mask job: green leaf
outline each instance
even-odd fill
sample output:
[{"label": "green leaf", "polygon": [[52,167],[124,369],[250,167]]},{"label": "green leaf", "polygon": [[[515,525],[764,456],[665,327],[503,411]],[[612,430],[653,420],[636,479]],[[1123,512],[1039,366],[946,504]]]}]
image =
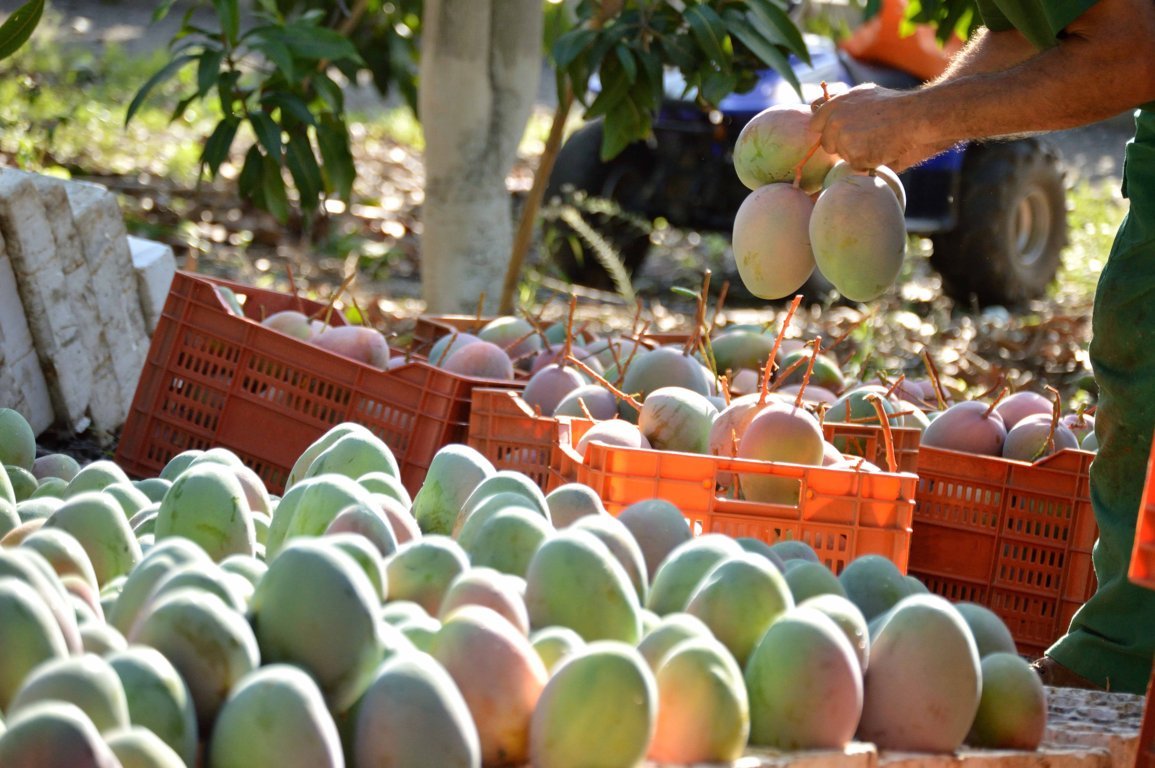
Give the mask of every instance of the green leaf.
[{"label": "green leaf", "polygon": [[242,199],[250,200],[260,207],[264,207],[262,182],[263,178],[263,158],[257,145],[253,144],[247,151],[241,171],[238,177],[238,192]]},{"label": "green leaf", "polygon": [[205,50],[200,56],[197,71],[197,95],[201,97],[205,96],[217,82],[220,66],[223,60],[223,50]]},{"label": "green leaf", "polygon": [[737,84],[737,75],[732,72],[711,71],[702,79],[701,88],[701,96],[710,104],[716,106],[727,96],[734,92]]},{"label": "green leaf", "polygon": [[317,142],[320,149],[323,165],[322,169],[326,180],[326,190],[339,199],[346,201],[350,199],[356,172],[353,156],[350,150],[348,130],[344,121],[335,116],[325,114],[317,128]]},{"label": "green leaf", "polygon": [[591,29],[579,29],[568,33],[560,37],[554,46],[552,52],[555,67],[559,69],[566,68],[589,47],[597,36],[597,32]]},{"label": "green leaf", "polygon": [[313,80],[313,84],[318,94],[329,110],[336,114],[340,114],[344,112],[344,95],[341,87],[330,78],[323,73],[318,73]]},{"label": "green leaf", "polygon": [[699,292],[680,286],[671,286],[670,291],[675,295],[697,301],[701,298]]},{"label": "green leaf", "polygon": [[6,58],[14,53],[29,39],[40,21],[44,10],[45,4],[44,0],[29,0],[20,7],[10,14],[0,27],[0,59]]},{"label": "green leaf", "polygon": [[637,64],[634,58],[632,50],[629,45],[623,43],[619,43],[614,50],[620,64],[627,80],[631,85],[636,81],[638,72],[637,69]]},{"label": "green leaf", "polygon": [[230,115],[234,113],[234,102],[241,101],[242,110],[244,95],[236,92],[236,88],[241,76],[240,71],[226,70],[219,73],[217,87],[220,107],[223,114]]},{"label": "green leaf", "polygon": [[240,122],[234,119],[225,119],[220,122],[206,141],[202,152],[201,159],[202,166],[208,169],[210,178],[215,178],[222,163],[228,156]]},{"label": "green leaf", "polygon": [[249,112],[248,117],[260,144],[264,148],[266,153],[276,159],[282,156],[282,140],[280,126],[264,111]]},{"label": "green leaf", "polygon": [[314,116],[302,99],[294,94],[281,91],[276,91],[262,96],[261,104],[268,108],[278,108],[283,112],[282,122],[284,122],[284,116],[288,116],[300,123],[306,125],[314,125],[316,121]]},{"label": "green leaf", "polygon": [[214,7],[221,25],[221,30],[230,47],[235,46],[239,35],[240,19],[239,6],[237,0],[213,0]]},{"label": "green leaf", "polygon": [[746,18],[729,20],[729,27],[733,35],[763,62],[771,67],[785,78],[801,96],[801,85],[787,57],[779,49],[764,38],[749,22]]},{"label": "green leaf", "polygon": [[281,172],[281,167],[275,160],[265,155],[262,159],[262,198],[266,208],[279,222],[284,223],[289,219],[290,208],[287,192]]},{"label": "green leaf", "polygon": [[132,100],[126,112],[125,124],[126,126],[149,94],[156,86],[170,79],[181,69],[197,57],[190,55],[183,55],[175,58],[150,77],[138,91]]},{"label": "green leaf", "polygon": [[180,100],[174,108],[169,118],[169,122],[174,122],[183,117],[189,106],[200,97],[195,93]]},{"label": "green leaf", "polygon": [[606,59],[599,73],[602,90],[598,94],[586,112],[586,117],[591,118],[607,113],[615,107],[628,93],[630,85],[616,59]]},{"label": "green leaf", "polygon": [[809,52],[801,32],[787,14],[771,0],[748,0],[752,14],[751,23],[759,31],[771,42],[782,46],[805,62],[809,64]]},{"label": "green leaf", "polygon": [[730,57],[726,52],[726,39],[727,35],[724,24],[720,16],[710,7],[706,5],[694,5],[686,11],[685,16],[695,40],[708,59],[717,65],[725,67],[729,64]]},{"label": "green leaf", "polygon": [[302,131],[291,133],[286,148],[285,162],[298,190],[300,203],[302,207],[308,210],[315,209],[323,189],[323,182],[320,169],[307,134]]},{"label": "green leaf", "polygon": [[153,13],[151,18],[152,24],[162,20],[167,16],[176,0],[161,0],[158,4]]},{"label": "green leaf", "polygon": [[603,140],[600,157],[604,161],[609,161],[629,145],[644,138],[649,133],[650,121],[646,113],[629,97],[621,101],[611,113],[607,114],[603,126]]},{"label": "green leaf", "polygon": [[362,61],[356,48],[348,38],[336,31],[303,24],[295,23],[285,27],[282,33],[282,41],[296,58],[308,61],[350,59],[356,61]]},{"label": "green leaf", "polygon": [[260,51],[282,74],[287,81],[292,82],[297,80],[296,69],[292,55],[289,49],[281,40],[274,37],[258,36],[252,46],[256,50]]}]

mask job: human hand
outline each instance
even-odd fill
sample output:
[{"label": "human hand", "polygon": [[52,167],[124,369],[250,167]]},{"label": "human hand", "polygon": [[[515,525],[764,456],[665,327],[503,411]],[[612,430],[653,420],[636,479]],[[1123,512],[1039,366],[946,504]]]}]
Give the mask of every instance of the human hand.
[{"label": "human hand", "polygon": [[820,136],[823,149],[839,156],[857,170],[867,170],[882,165],[900,171],[929,157],[942,149],[927,141],[919,134],[908,92],[891,90],[872,84],[863,84],[827,100],[822,99],[812,103],[813,115],[809,127]]}]

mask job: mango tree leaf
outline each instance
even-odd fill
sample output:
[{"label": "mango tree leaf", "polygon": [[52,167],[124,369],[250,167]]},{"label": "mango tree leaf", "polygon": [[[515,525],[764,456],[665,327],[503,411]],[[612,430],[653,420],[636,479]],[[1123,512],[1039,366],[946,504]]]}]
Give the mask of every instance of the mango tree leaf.
[{"label": "mango tree leaf", "polygon": [[281,166],[273,159],[267,156],[262,156],[262,163],[263,167],[261,176],[264,206],[277,220],[283,223],[289,219],[290,206],[284,180],[281,174]]},{"label": "mango tree leaf", "polygon": [[[301,98],[294,94],[281,91],[276,91],[262,96],[261,102],[263,106],[270,108],[279,108],[283,114],[304,125],[314,125],[316,121],[315,117]],[[285,122],[284,117],[281,122]]]},{"label": "mango tree leaf", "polygon": [[255,35],[251,44],[253,49],[263,54],[282,74],[287,81],[292,82],[297,81],[297,73],[293,57],[288,47],[276,36],[261,34]]},{"label": "mango tree leaf", "polygon": [[701,96],[710,104],[716,106],[727,96],[734,92],[737,84],[737,76],[732,72],[711,70],[702,78],[701,89]]},{"label": "mango tree leaf", "polygon": [[285,163],[299,193],[300,204],[306,209],[315,209],[323,189],[322,176],[307,133],[304,130],[290,133],[286,146]]},{"label": "mango tree leaf", "polygon": [[233,118],[226,118],[218,124],[206,142],[201,157],[202,166],[209,170],[210,178],[214,178],[217,174],[220,166],[228,156],[240,122]]},{"label": "mango tree leaf", "polygon": [[618,60],[622,67],[623,72],[628,82],[633,85],[637,78],[637,64],[634,58],[632,50],[629,46],[623,43],[619,43],[614,50]]},{"label": "mango tree leaf", "polygon": [[735,14],[733,18],[727,17],[727,25],[733,35],[762,61],[771,67],[788,81],[801,97],[801,85],[787,57],[775,46],[763,37],[750,23],[745,14]]},{"label": "mango tree leaf", "polygon": [[262,187],[263,165],[263,158],[257,145],[253,144],[246,153],[241,171],[238,177],[238,192],[243,200],[250,200],[259,207],[264,208],[264,191]]},{"label": "mango tree leaf", "polygon": [[132,100],[126,112],[125,124],[126,126],[152,90],[158,85],[172,78],[182,68],[198,57],[186,54],[176,57],[150,77],[138,91]]},{"label": "mango tree leaf", "polygon": [[567,68],[576,58],[584,53],[598,35],[593,29],[580,29],[572,31],[561,36],[553,47],[552,52],[555,67],[562,69]]},{"label": "mango tree leaf", "polygon": [[235,46],[239,36],[240,18],[239,6],[237,0],[213,0],[213,4],[220,22],[222,34],[230,47]]},{"label": "mango tree leaf", "polygon": [[282,154],[282,140],[280,128],[270,115],[262,111],[249,112],[248,117],[259,142],[267,154],[275,158],[280,158]]},{"label": "mango tree leaf", "polygon": [[309,61],[349,59],[360,62],[361,58],[356,48],[348,38],[336,31],[298,23],[286,25],[281,35],[281,40],[296,58]]},{"label": "mango tree leaf", "polygon": [[44,0],[29,0],[25,4],[11,13],[0,27],[0,59],[6,58],[14,53],[29,39],[37,26],[43,14],[45,4]]},{"label": "mango tree leaf", "polygon": [[752,14],[751,22],[769,41],[782,46],[805,62],[809,64],[809,53],[801,32],[787,14],[770,0],[750,0],[749,4]]},{"label": "mango tree leaf", "polygon": [[629,83],[616,59],[605,59],[600,72],[601,90],[586,112],[586,117],[591,118],[608,113],[625,97],[629,90]]},{"label": "mango tree leaf", "polygon": [[348,130],[344,121],[334,115],[324,115],[317,127],[317,140],[323,163],[322,169],[326,182],[326,190],[333,195],[342,200],[350,199],[353,184],[356,174],[353,156],[350,149]]},{"label": "mango tree leaf", "polygon": [[224,54],[222,50],[205,50],[200,54],[197,70],[197,95],[201,97],[205,96],[217,82],[217,79]]},{"label": "mango tree leaf", "polygon": [[685,16],[695,40],[709,60],[720,66],[726,66],[730,58],[726,51],[726,30],[721,18],[713,9],[705,5],[696,5],[687,10]]}]

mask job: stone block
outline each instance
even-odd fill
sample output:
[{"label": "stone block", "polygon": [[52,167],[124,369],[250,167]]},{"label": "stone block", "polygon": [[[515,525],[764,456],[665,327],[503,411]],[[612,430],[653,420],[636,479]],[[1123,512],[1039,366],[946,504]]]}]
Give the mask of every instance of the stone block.
[{"label": "stone block", "polygon": [[169,292],[176,270],[176,262],[172,247],[166,244],[129,235],[128,240],[140,295],[141,306],[147,330],[150,334],[155,330]]},{"label": "stone block", "polygon": [[92,375],[92,391],[89,406],[93,427],[102,432],[110,432],[124,424],[132,399],[124,393],[132,386],[132,382],[121,383],[116,377],[112,347],[107,339],[96,297],[91,289],[91,272],[86,261],[80,236],[74,221],[65,186],[56,179],[36,174],[27,174],[37,189],[51,225],[58,259],[63,271],[70,304],[80,327],[80,332],[88,352]]},{"label": "stone block", "polygon": [[23,415],[38,435],[54,422],[54,412],[48,390],[25,317],[22,303],[16,288],[16,279],[7,255],[3,237],[0,235],[0,407],[14,408]]},{"label": "stone block", "polygon": [[88,408],[92,393],[92,366],[71,303],[48,215],[29,175],[7,169],[0,169],[0,231],[6,240],[6,249],[15,277],[16,284],[57,418],[76,431],[82,431],[89,426]]},{"label": "stone block", "polygon": [[111,351],[115,375],[126,401],[130,403],[134,395],[147,352],[149,340],[137,291],[125,289],[136,284],[124,223],[116,198],[107,188],[89,182],[60,182],[65,188],[91,277],[90,288]]}]

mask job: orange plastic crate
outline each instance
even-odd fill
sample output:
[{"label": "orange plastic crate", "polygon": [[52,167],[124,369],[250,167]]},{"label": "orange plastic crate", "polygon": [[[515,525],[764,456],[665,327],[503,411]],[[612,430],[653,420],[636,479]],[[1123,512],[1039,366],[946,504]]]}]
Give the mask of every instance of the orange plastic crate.
[{"label": "orange plastic crate", "polygon": [[493,319],[492,317],[479,317],[475,315],[421,315],[416,319],[414,329],[412,333],[412,349],[415,353],[426,356],[434,343],[444,336],[457,332],[465,332],[476,334],[482,327]]},{"label": "orange plastic crate", "polygon": [[[718,532],[737,537],[754,537],[770,544],[787,538],[808,543],[834,572],[839,574],[848,562],[863,554],[877,554],[891,559],[903,572],[907,570],[916,477],[908,473],[877,473],[737,459],[677,452],[611,447],[597,442],[589,444],[584,462],[578,465],[577,479],[597,492],[611,513],[616,514],[630,504],[655,497],[669,500],[680,508],[696,534]],[[799,483],[801,503],[796,507],[766,504],[728,498],[718,493],[719,481],[731,472],[756,473],[796,479]],[[572,447],[562,446],[563,451],[578,459]]]},{"label": "orange plastic crate", "polygon": [[910,556],[910,573],[923,581],[930,590],[956,602],[967,601],[985,605],[997,613],[1009,627],[1021,654],[1037,656],[1066,631],[1073,614],[1096,588],[1091,552],[1098,533],[1090,502],[1088,470],[1094,453],[1067,449],[1031,463],[925,447],[919,451],[918,482]]},{"label": "orange plastic crate", "polygon": [[[883,470],[889,470],[884,430],[880,425],[832,422],[828,421],[823,423],[824,437],[832,443],[837,436],[846,439],[846,453],[864,457]],[[895,469],[900,472],[916,473],[922,431],[913,427],[899,427],[891,426],[889,431],[895,459]]]},{"label": "orange plastic crate", "polygon": [[[446,444],[466,441],[472,390],[477,386],[516,387],[521,384],[461,377],[417,360],[388,371],[379,370],[261,326],[258,320],[278,310],[299,309],[310,314],[323,310],[324,305],[275,292],[178,271],[165,304],[118,447],[116,459],[129,474],[140,477],[157,474],[173,456],[188,449],[229,448],[260,475],[272,493],[281,493],[293,464],[304,449],[335,424],[349,421],[364,424],[388,444],[398,460],[404,485],[415,494],[435,453]],[[229,312],[215,289],[220,284],[244,297],[245,319]],[[334,313],[332,324],[344,322]]]},{"label": "orange plastic crate", "polygon": [[571,443],[571,423],[588,420],[566,417],[548,417],[537,414],[515,390],[477,387],[473,392],[468,437],[468,444],[483,454],[499,469],[515,470],[530,476],[546,493],[565,483],[576,481],[577,467],[561,458],[559,445]]}]

